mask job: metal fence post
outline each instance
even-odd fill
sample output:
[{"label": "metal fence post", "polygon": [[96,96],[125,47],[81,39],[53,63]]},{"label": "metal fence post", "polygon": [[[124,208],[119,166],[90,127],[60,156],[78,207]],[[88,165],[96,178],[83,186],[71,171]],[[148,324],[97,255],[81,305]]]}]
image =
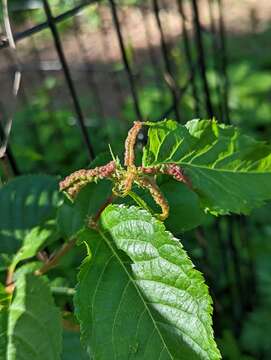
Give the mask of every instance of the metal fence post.
[{"label": "metal fence post", "polygon": [[143,120],[141,111],[137,92],[135,84],[133,75],[128,59],[125,48],[123,37],[121,31],[120,23],[118,17],[115,1],[113,0],[109,0],[109,2],[114,23],[117,34],[119,44],[121,52],[122,58],[128,78],[132,95],[134,107],[136,115],[139,120]]},{"label": "metal fence post", "polygon": [[182,21],[182,34],[184,42],[184,49],[186,58],[186,62],[187,62],[191,80],[192,92],[194,99],[194,104],[195,108],[194,109],[197,117],[199,117],[200,113],[199,106],[199,98],[197,86],[195,76],[196,78],[195,70],[196,72],[195,64],[193,63],[193,59],[189,40],[189,36],[186,25],[186,19],[184,11],[183,2],[183,0],[177,0],[178,11],[179,11]]},{"label": "metal fence post", "polygon": [[178,89],[174,76],[170,60],[166,43],[164,34],[160,17],[159,12],[159,8],[158,1],[156,0],[152,0],[153,8],[158,29],[159,29],[161,45],[161,49],[164,61],[167,79],[167,85],[168,85],[172,95],[172,97],[176,119],[179,123],[180,121],[179,103],[180,97],[180,89]]},{"label": "metal fence post", "polygon": [[77,120],[82,134],[82,137],[85,143],[88,153],[90,160],[94,159],[94,151],[89,137],[82,110],[80,104],[78,96],[76,92],[70,72],[68,64],[66,60],[60,38],[49,4],[47,0],[43,0],[44,10],[47,17],[49,27],[51,31],[54,41],[56,50],[63,69],[64,76],[68,86],[73,103],[75,112],[77,116]]},{"label": "metal fence post", "polygon": [[197,45],[198,53],[198,63],[201,74],[204,91],[205,96],[206,108],[209,118],[212,118],[214,114],[211,100],[211,96],[209,87],[206,74],[206,66],[202,36],[200,22],[199,18],[199,14],[197,0],[192,0],[192,5],[194,21],[195,40]]}]

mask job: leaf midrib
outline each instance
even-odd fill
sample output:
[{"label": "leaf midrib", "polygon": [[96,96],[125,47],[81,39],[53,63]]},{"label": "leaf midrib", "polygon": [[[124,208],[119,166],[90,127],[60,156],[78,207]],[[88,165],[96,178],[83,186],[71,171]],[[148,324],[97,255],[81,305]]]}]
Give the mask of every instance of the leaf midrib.
[{"label": "leaf midrib", "polygon": [[[219,172],[237,173],[242,174],[242,173],[247,174],[271,174],[271,168],[270,171],[242,171],[232,170],[221,168],[214,168],[202,165],[197,165],[190,162],[180,161],[175,162],[181,165],[190,166],[195,168],[199,168],[207,170],[211,170]],[[165,140],[172,133],[168,132],[160,143],[158,147],[157,154],[155,157],[155,161],[152,163],[155,165],[163,163],[172,163],[172,160],[163,161],[161,162],[157,161],[158,156],[159,158],[160,150]],[[179,141],[170,155],[170,159],[175,154],[181,144],[184,140],[183,138],[181,141]],[[196,157],[203,155],[208,152],[211,149],[208,147],[207,151],[203,151],[199,153]],[[192,149],[191,152],[185,155],[184,158],[188,156],[192,153],[194,153]]]},{"label": "leaf midrib", "polygon": [[[247,174],[256,175],[262,174],[265,175],[270,174],[271,176],[271,170],[269,171],[240,171],[227,169],[221,168],[216,168],[208,167],[203,165],[199,165],[187,162],[178,161],[174,163],[181,165],[182,166],[183,166],[206,170],[214,171],[219,173],[223,172],[233,174],[231,173],[242,174],[249,175]],[[172,161],[163,161],[147,165],[148,166],[158,165],[163,164],[171,163],[174,161],[170,160]]]},{"label": "leaf midrib", "polygon": [[164,347],[167,351],[168,354],[172,360],[174,360],[174,358],[171,353],[166,344],[161,332],[156,324],[156,322],[152,315],[150,310],[148,306],[135,281],[127,269],[124,265],[114,248],[111,244],[104,233],[100,230],[99,231],[100,235],[106,243],[121,266],[124,270],[126,274],[136,290],[142,302],[148,313],[159,336],[160,337]]}]

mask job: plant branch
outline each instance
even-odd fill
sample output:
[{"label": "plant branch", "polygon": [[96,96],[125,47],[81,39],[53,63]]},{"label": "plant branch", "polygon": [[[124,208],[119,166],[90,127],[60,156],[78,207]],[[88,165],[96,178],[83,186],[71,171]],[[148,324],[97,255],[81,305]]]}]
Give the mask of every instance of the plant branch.
[{"label": "plant branch", "polygon": [[96,214],[91,220],[89,224],[90,227],[95,227],[102,213],[106,207],[114,201],[115,197],[113,194],[112,194],[99,209]]},{"label": "plant branch", "polygon": [[6,281],[6,285],[5,289],[8,294],[12,294],[14,290],[15,284],[14,286],[13,277],[13,273],[14,271],[12,267],[10,266],[7,271]]},{"label": "plant branch", "polygon": [[35,271],[35,275],[42,275],[46,273],[53,268],[56,267],[61,258],[73,248],[76,242],[76,239],[71,239],[71,240],[67,242],[58,250],[54,256],[50,259],[39,269]]},{"label": "plant branch", "polygon": [[64,329],[69,331],[76,332],[80,332],[80,326],[78,324],[72,323],[74,322],[67,320],[69,319],[62,319],[62,324]]}]

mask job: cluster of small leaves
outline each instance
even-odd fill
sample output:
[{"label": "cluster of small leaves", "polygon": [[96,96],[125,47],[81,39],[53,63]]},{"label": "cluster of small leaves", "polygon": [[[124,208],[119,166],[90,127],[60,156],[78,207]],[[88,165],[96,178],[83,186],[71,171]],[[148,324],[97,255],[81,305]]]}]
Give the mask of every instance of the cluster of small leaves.
[{"label": "cluster of small leaves", "polygon": [[[149,124],[149,135],[140,166],[135,166],[134,146],[138,132],[143,124],[136,123],[127,137],[124,169],[116,158],[108,164],[91,169],[84,169],[69,176],[61,184],[61,189],[68,193],[69,199],[59,194],[56,179],[47,175],[20,177],[9,182],[0,189],[0,281],[0,359],[66,360],[71,359],[169,359],[198,359],[215,360],[221,357],[214,340],[212,325],[212,302],[202,275],[196,270],[176,235],[193,228],[205,221],[207,212],[217,215],[232,213],[245,213],[271,199],[271,147],[243,135],[234,127],[221,125],[214,121],[194,120],[184,126],[170,120]],[[168,217],[164,224],[152,215],[157,205],[166,210]],[[76,274],[78,262],[82,262],[77,281]],[[79,342],[79,324],[81,332],[82,348]],[[70,298],[75,292],[74,305]],[[74,248],[75,238],[79,246]]]}]

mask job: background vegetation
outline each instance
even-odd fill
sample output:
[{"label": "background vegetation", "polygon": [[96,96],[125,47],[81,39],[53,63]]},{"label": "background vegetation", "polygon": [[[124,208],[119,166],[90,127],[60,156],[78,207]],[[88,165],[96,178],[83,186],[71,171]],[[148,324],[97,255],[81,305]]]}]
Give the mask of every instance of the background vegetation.
[{"label": "background vegetation", "polygon": [[[224,359],[236,360],[269,359],[271,351],[269,336],[271,317],[271,242],[270,205],[254,211],[249,217],[237,216],[230,218],[225,216],[219,222],[206,215],[203,228],[185,232],[185,246],[197,267],[205,274],[215,305],[214,321],[216,337]],[[21,174],[46,173],[62,177],[72,171],[88,165],[89,159],[80,135],[66,83],[57,59],[48,29],[18,44],[18,54],[23,70],[23,81],[17,110],[14,116],[10,145]],[[90,138],[96,155],[106,151],[109,142],[115,154],[121,154],[123,140],[132,121],[136,118],[123,63],[120,54],[103,50],[104,58],[91,47],[98,47],[102,37],[111,40],[112,20],[108,20],[104,28],[109,11],[108,4],[104,1],[97,5],[86,7],[78,16],[67,20],[58,25],[86,122]],[[271,127],[271,63],[269,47],[271,34],[270,19],[257,18],[257,7],[250,10],[250,26],[246,24],[245,29],[231,27],[227,32],[227,68],[230,88],[228,101],[231,123],[257,138],[270,141]],[[151,51],[133,44],[135,33],[129,34],[127,26],[125,36],[125,49],[134,73],[142,115],[147,119],[158,120],[171,104],[171,94],[163,76],[163,59],[154,38]],[[65,304],[68,319],[72,305],[71,293],[62,294],[59,289],[66,288],[73,289],[76,282],[76,265],[80,264],[83,254],[78,249],[76,256],[64,258],[59,267],[49,274],[55,285],[54,294],[57,304]],[[183,38],[175,35],[174,26],[166,21],[173,18],[169,2],[164,1],[163,8],[165,13],[163,25],[167,30],[168,53],[173,67],[177,85],[181,87],[185,85],[189,75],[183,49]],[[205,58],[212,101],[217,119],[223,121],[220,106],[218,66],[209,32],[210,23],[204,18],[202,31],[205,50]],[[12,23],[17,32],[46,20],[41,2],[28,0],[10,0]],[[3,60],[1,67],[1,98],[0,103],[2,115],[12,110],[9,91],[14,66],[6,48],[0,54]],[[76,332],[67,329],[64,338],[66,349],[62,359],[85,359]],[[183,122],[195,118],[194,97],[190,88],[181,99],[179,106]],[[56,16],[77,4],[74,0],[56,0],[49,1]],[[124,0],[118,3],[125,23],[125,13],[131,14],[137,11],[140,1]],[[5,249],[5,255],[0,261],[0,279],[4,281],[12,249]],[[204,93],[202,88],[199,93],[199,113],[201,118],[207,117],[204,101]],[[90,32],[97,43],[86,43],[85,31]],[[200,1],[201,14],[206,14],[207,2]],[[192,40],[192,56],[196,55],[195,45]],[[1,168],[1,178],[5,181],[6,175]],[[180,217],[185,216],[185,209],[180,209]],[[175,118],[172,111],[168,117]],[[74,54],[79,54],[77,63]],[[28,266],[36,266],[34,261]],[[200,89],[200,81],[196,80]]]}]

